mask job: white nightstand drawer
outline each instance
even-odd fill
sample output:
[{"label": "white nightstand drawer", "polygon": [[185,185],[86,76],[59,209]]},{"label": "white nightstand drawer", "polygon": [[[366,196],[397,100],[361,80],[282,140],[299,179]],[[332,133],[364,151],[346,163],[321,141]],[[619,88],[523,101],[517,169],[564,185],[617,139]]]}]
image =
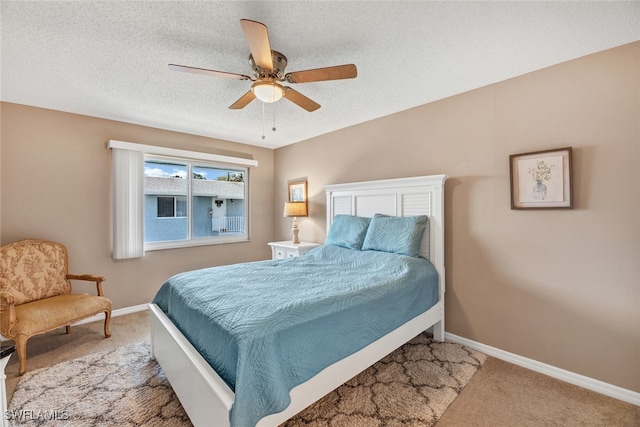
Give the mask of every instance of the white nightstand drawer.
[{"label": "white nightstand drawer", "polygon": [[291,258],[299,256],[299,251],[295,250],[287,250],[286,252],[286,256],[287,258]]},{"label": "white nightstand drawer", "polygon": [[321,245],[316,243],[302,242],[298,244],[295,244],[290,241],[284,241],[280,242],[272,242],[268,243],[272,250],[272,259],[277,259],[292,258],[300,256],[305,254],[312,249]]}]

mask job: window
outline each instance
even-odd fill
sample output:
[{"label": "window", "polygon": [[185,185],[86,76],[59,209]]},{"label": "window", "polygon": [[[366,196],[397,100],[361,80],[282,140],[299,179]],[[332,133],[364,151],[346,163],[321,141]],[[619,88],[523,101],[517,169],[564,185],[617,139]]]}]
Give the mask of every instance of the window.
[{"label": "window", "polygon": [[144,155],[144,209],[145,213],[144,232],[145,247],[154,248],[182,246],[184,242],[197,242],[235,241],[247,238],[247,213],[245,177],[248,169],[231,167],[198,161],[187,161],[148,155]]},{"label": "window", "polygon": [[157,201],[157,217],[160,218],[187,217],[186,208],[187,206],[186,197],[180,196],[171,197],[163,196],[158,196]]},{"label": "window", "polygon": [[107,147],[112,150],[113,226],[113,259],[141,258],[146,250],[242,241],[249,240],[248,189],[249,167],[259,164],[254,160],[111,140]]}]

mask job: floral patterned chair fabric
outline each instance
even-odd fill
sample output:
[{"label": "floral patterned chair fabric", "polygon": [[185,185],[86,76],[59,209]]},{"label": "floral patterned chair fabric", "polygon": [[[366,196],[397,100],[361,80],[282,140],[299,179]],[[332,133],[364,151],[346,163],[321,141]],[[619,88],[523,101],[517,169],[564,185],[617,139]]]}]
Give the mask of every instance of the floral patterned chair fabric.
[{"label": "floral patterned chair fabric", "polygon": [[[104,312],[105,316],[104,331],[106,338],[110,337],[109,326],[111,314],[111,301],[103,296],[101,284],[105,278],[91,275],[73,275],[68,273],[68,261],[67,250],[62,244],[34,239],[28,239],[6,245],[0,248],[0,334],[16,341],[16,348],[20,361],[19,375],[26,371],[26,342],[31,337],[64,326],[70,331],[70,325],[79,320]],[[70,280],[84,280],[96,282],[97,295],[73,294]]]}]

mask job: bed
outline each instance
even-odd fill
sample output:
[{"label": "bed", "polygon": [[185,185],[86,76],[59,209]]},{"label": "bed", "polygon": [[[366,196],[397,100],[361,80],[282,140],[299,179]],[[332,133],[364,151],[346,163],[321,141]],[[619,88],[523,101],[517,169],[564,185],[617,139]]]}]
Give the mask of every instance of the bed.
[{"label": "bed", "polygon": [[[330,185],[326,187],[328,236],[326,244],[299,258],[266,261],[187,272],[176,276],[164,284],[151,305],[151,352],[162,368],[190,418],[195,426],[277,426],[425,330],[431,328],[436,340],[444,340],[444,243],[443,224],[445,175],[430,176]],[[423,224],[424,229],[407,254],[384,247],[389,244],[388,236],[379,241],[369,239],[371,230],[391,230],[390,225],[408,221]],[[245,338],[230,337],[220,326],[186,326],[187,319],[193,317],[197,321],[213,299],[223,299],[231,316],[227,326],[229,330],[249,331],[253,341],[245,345]],[[345,245],[340,227],[364,219],[368,220],[364,233],[358,235],[359,248],[349,247],[350,235]],[[201,294],[212,274],[235,281],[217,289],[214,297]],[[248,315],[262,310],[261,305],[248,299],[255,289],[257,299],[263,298],[270,311],[260,314],[259,328]],[[237,363],[216,359],[219,347],[230,347]],[[314,285],[315,281],[331,276],[331,266],[341,266],[342,277],[329,280],[320,287]],[[180,300],[192,304],[191,311],[171,311],[168,304]],[[343,295],[327,304],[325,290],[332,287]],[[345,273],[360,268],[366,280],[359,281]],[[414,283],[424,283],[430,276],[435,288],[428,291]],[[277,295],[304,294],[300,301],[293,295],[291,304]],[[262,298],[257,290],[270,284],[271,288]],[[322,293],[310,303],[309,292],[316,294],[321,287]],[[288,371],[284,379],[273,375],[274,371]],[[396,280],[405,269],[410,271],[408,278]],[[330,349],[329,341],[341,342],[338,347]],[[396,303],[404,309],[396,310],[384,307],[396,307]],[[358,291],[360,286],[367,288],[365,293]],[[316,333],[318,327],[327,333]]]}]

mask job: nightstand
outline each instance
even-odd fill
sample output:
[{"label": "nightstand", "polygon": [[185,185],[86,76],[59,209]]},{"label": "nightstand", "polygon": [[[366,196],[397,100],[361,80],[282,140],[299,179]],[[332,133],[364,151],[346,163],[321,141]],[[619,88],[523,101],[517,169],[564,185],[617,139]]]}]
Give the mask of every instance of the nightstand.
[{"label": "nightstand", "polygon": [[6,387],[5,378],[6,380],[5,368],[9,360],[11,355],[15,350],[15,345],[12,344],[0,345],[0,408],[2,411],[0,414],[0,427],[3,427],[9,423],[5,421],[5,417],[7,413],[7,398]]},{"label": "nightstand", "polygon": [[320,246],[318,243],[302,242],[298,244],[295,244],[290,241],[282,241],[278,242],[272,242],[268,243],[272,250],[272,259],[276,259],[291,258],[300,256],[305,254],[314,248]]}]

